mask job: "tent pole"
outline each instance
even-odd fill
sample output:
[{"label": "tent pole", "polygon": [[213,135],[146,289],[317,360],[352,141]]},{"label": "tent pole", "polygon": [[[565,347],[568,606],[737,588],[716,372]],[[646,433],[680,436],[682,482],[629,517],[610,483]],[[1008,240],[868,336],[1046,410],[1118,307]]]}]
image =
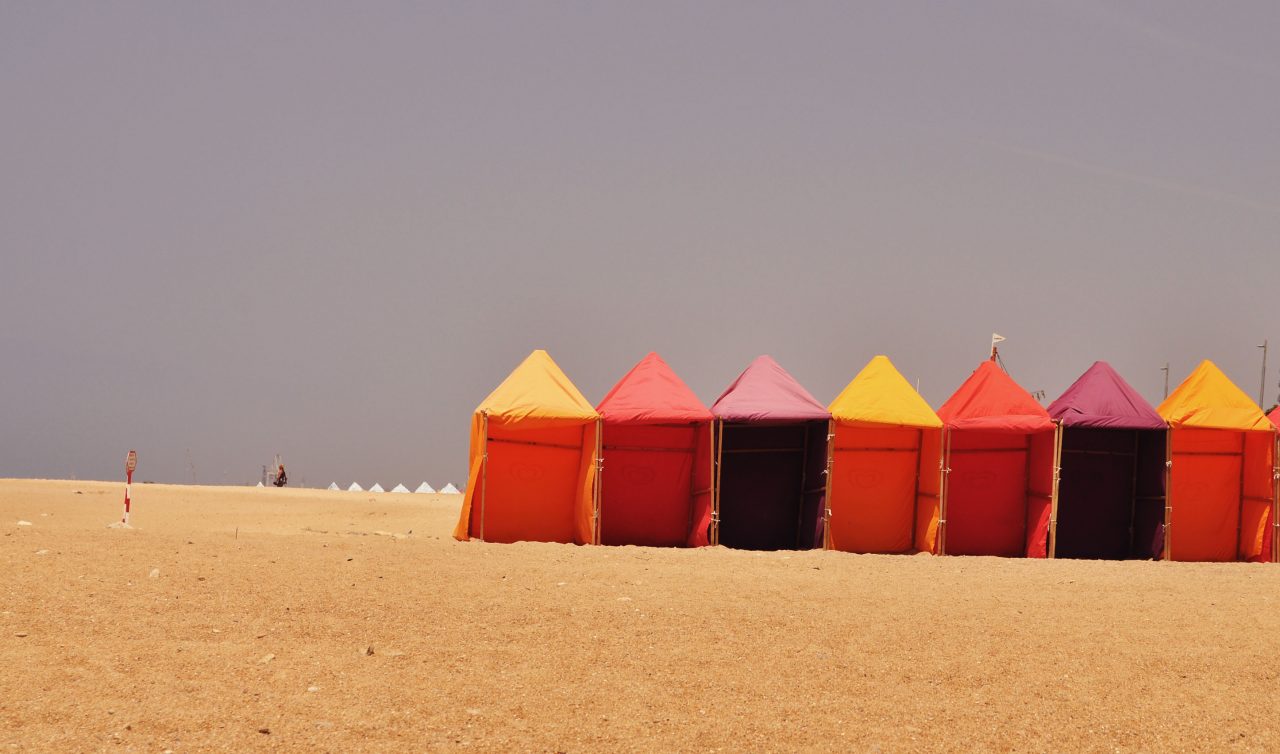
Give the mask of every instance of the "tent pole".
[{"label": "tent pole", "polygon": [[938,555],[946,555],[946,535],[948,508],[950,463],[951,447],[951,432],[950,428],[945,428],[943,439],[943,456],[941,464],[941,498],[939,506]]},{"label": "tent pole", "polygon": [[1280,429],[1274,433],[1273,464],[1273,487],[1272,510],[1273,531],[1272,544],[1272,562],[1280,562],[1280,521],[1277,520],[1277,516],[1280,512]]},{"label": "tent pole", "polygon": [[603,445],[602,438],[602,419],[598,417],[596,421],[595,442],[595,455],[594,462],[596,466],[596,476],[593,486],[593,500],[594,518],[593,525],[594,529],[592,538],[593,544],[600,545],[602,541],[602,508],[601,503],[602,497],[603,464],[602,449]]},{"label": "tent pole", "polygon": [[1061,421],[1057,421],[1055,431],[1055,439],[1049,532],[1049,546],[1048,557],[1052,559],[1056,558],[1057,531],[1059,508],[1059,497],[1061,470],[1061,464],[1064,428]]},{"label": "tent pole", "polygon": [[1170,427],[1166,432],[1165,498],[1164,539],[1163,559],[1167,561],[1171,560],[1171,526],[1172,522],[1171,471],[1173,460],[1173,452],[1172,448],[1174,428]]},{"label": "tent pole", "polygon": [[920,483],[921,479],[920,466],[923,447],[924,428],[916,428],[917,442],[915,464],[916,469],[914,491],[911,502],[912,518],[909,540],[910,544],[908,548],[909,552],[915,550],[915,538],[918,525],[918,503],[920,495]]},{"label": "tent pole", "polygon": [[488,411],[482,413],[482,456],[480,526],[480,540],[485,541],[484,533],[485,523],[485,506],[487,491],[487,468],[488,418]]},{"label": "tent pole", "polygon": [[723,433],[724,423],[723,419],[715,419],[716,431],[714,463],[715,475],[715,491],[713,499],[712,532],[712,545],[719,546],[719,540],[721,489],[721,475],[723,448]]},{"label": "tent pole", "polygon": [[823,533],[823,549],[831,550],[831,536],[830,531],[832,511],[831,507],[833,480],[833,466],[836,422],[832,417],[828,422],[826,463],[824,496],[822,501]]}]

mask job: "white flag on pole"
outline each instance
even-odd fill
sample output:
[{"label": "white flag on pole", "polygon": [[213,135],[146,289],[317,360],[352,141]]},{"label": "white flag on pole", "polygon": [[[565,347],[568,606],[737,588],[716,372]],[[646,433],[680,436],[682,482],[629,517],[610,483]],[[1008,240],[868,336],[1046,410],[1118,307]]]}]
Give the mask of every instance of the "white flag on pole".
[{"label": "white flag on pole", "polygon": [[993,345],[997,343],[1005,341],[1006,339],[1005,337],[997,333],[992,333],[992,343]]}]

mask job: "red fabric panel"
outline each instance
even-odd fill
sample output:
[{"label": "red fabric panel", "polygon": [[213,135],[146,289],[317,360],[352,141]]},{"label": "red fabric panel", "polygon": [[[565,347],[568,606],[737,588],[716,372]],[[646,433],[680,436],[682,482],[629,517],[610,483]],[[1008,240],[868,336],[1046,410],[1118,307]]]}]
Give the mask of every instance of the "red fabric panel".
[{"label": "red fabric panel", "polygon": [[1010,377],[993,360],[982,363],[936,413],[948,428],[988,432],[1006,432],[1020,434],[1053,429],[1052,421],[1045,409]]},{"label": "red fabric panel", "polygon": [[711,413],[692,391],[656,353],[650,353],[621,379],[596,408],[608,423],[656,423],[689,424],[711,420]]},{"label": "red fabric panel", "polygon": [[601,494],[601,542],[609,545],[681,546],[687,541],[692,515],[693,471],[695,430],[694,426],[676,427],[617,424],[605,421]]},{"label": "red fabric panel", "polygon": [[1053,485],[1053,468],[1056,431],[1034,433],[1030,438],[1030,454],[1028,460],[1027,524],[1025,557],[1046,558],[1048,554],[1048,534]]},{"label": "red fabric panel", "polygon": [[950,474],[948,478],[946,548],[947,554],[974,555],[1022,556],[1026,551],[1027,481],[1027,439],[1025,435],[955,431],[951,435]]}]

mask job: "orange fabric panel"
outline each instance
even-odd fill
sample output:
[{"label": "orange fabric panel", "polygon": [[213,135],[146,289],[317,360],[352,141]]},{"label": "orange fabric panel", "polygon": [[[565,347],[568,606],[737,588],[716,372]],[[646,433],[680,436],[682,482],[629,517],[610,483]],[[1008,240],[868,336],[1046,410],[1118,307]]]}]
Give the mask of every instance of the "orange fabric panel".
[{"label": "orange fabric panel", "polygon": [[1242,452],[1245,433],[1236,431],[1177,428],[1171,431],[1173,450],[1169,496],[1171,507],[1170,556],[1174,561],[1237,561],[1242,494]]},{"label": "orange fabric panel", "polygon": [[877,553],[900,553],[912,550],[920,442],[922,430],[912,428],[851,426],[836,424],[828,506],[830,508],[830,545],[832,549],[850,552]]},{"label": "orange fabric panel", "polygon": [[916,529],[914,533],[914,550],[937,554],[937,541],[938,525],[941,512],[941,481],[943,433],[941,430],[925,430],[923,437],[923,442],[919,458],[919,492],[917,498]]}]

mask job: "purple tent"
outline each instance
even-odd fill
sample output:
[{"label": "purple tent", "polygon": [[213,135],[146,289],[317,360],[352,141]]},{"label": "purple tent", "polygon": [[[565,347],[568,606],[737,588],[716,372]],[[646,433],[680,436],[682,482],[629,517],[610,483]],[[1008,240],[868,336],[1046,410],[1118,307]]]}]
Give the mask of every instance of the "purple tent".
[{"label": "purple tent", "polygon": [[1055,557],[1104,559],[1159,558],[1163,546],[1164,476],[1167,425],[1154,409],[1104,361],[1094,364],[1048,408],[1049,414],[1063,425],[1055,548]]},{"label": "purple tent", "polygon": [[829,412],[771,357],[760,356],[735,380],[712,406],[717,426],[716,544],[745,549],[807,549],[822,546],[822,503],[825,490]]}]

